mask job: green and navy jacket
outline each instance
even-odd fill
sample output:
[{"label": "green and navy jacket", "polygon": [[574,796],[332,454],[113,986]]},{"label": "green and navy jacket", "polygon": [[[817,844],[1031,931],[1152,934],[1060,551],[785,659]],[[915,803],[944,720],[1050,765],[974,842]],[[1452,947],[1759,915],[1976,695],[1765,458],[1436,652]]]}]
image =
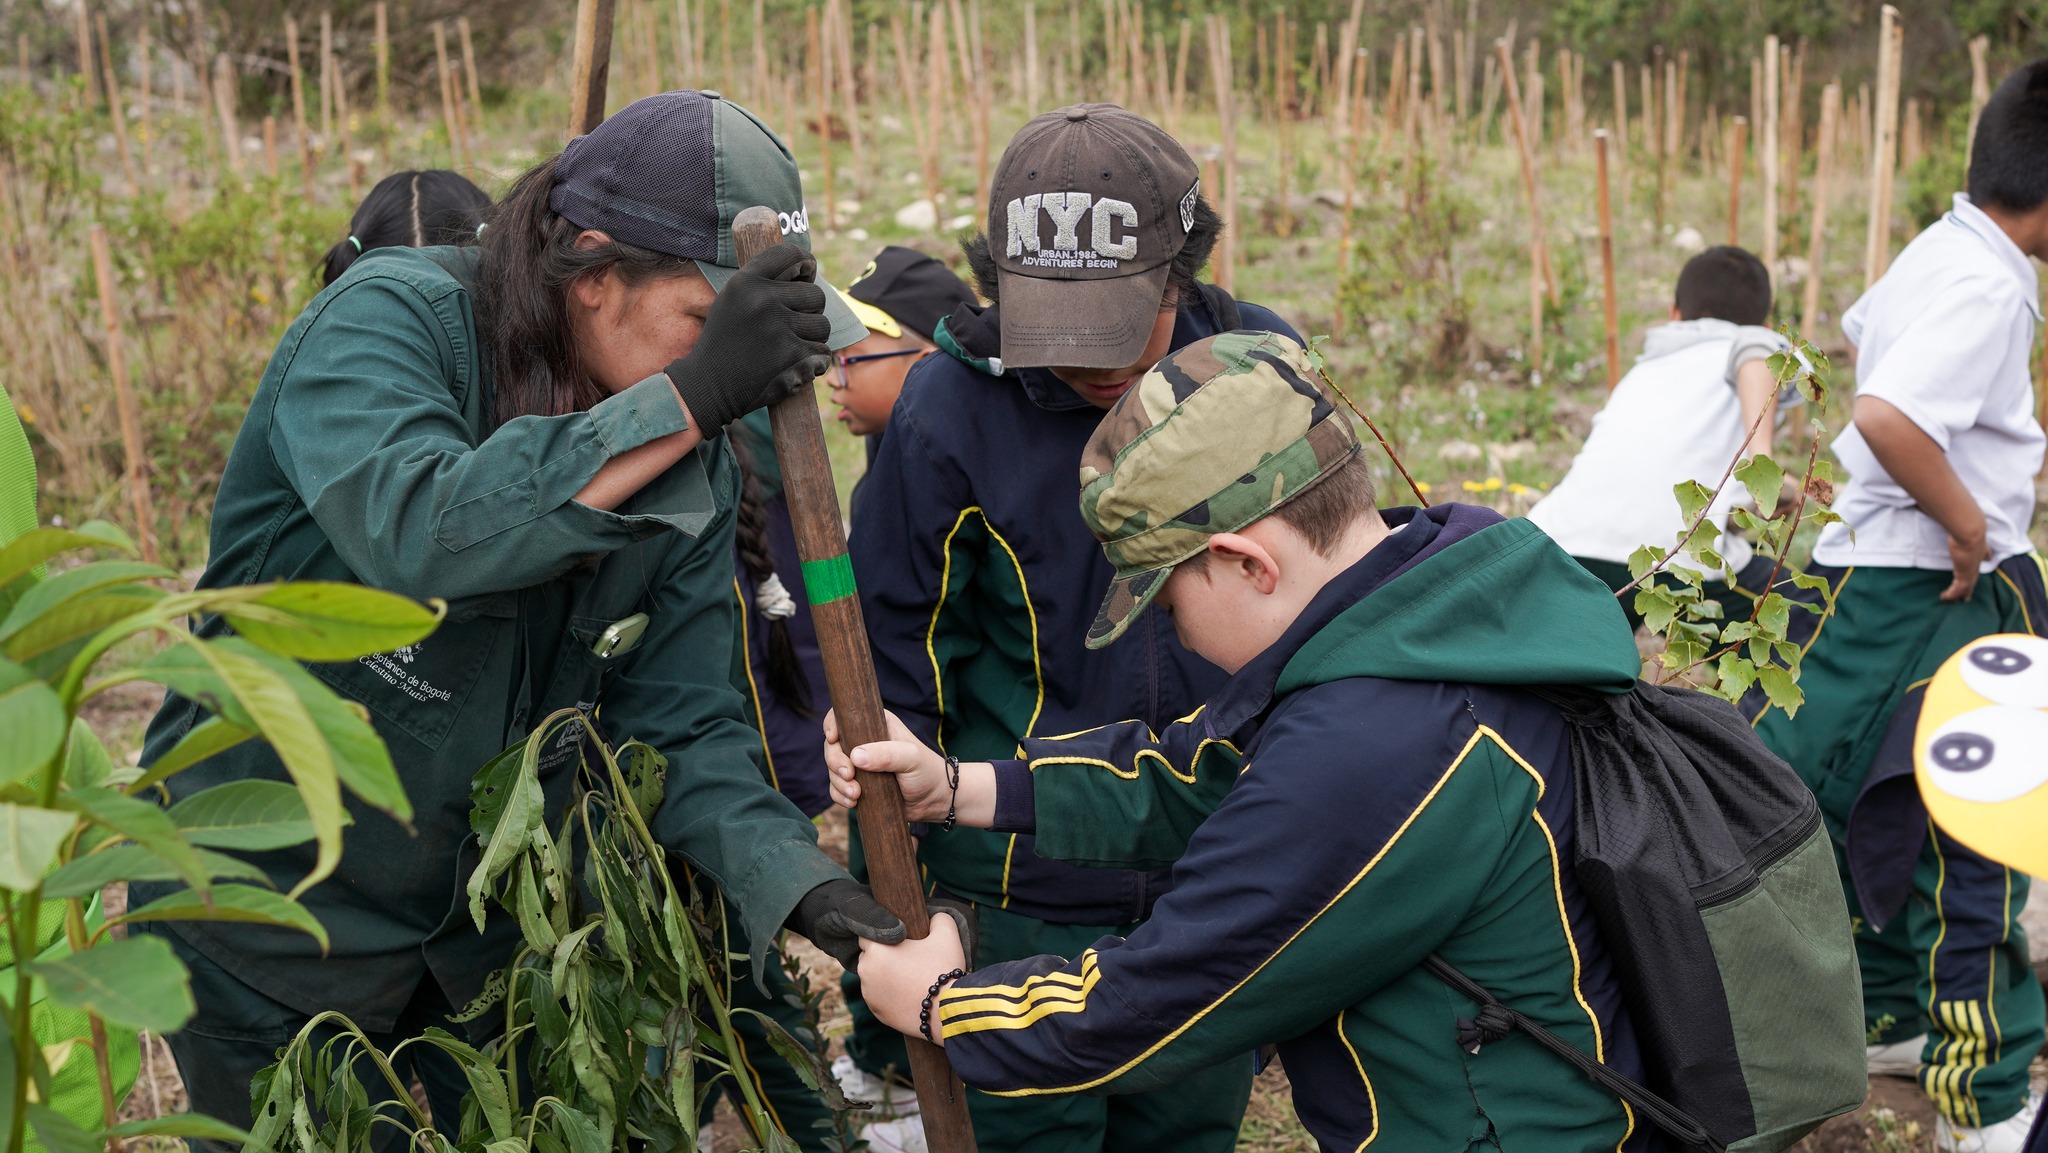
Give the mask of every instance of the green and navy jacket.
[{"label": "green and navy jacket", "polygon": [[[1012,756],[1023,736],[1068,731],[1130,716],[1159,727],[1197,705],[1225,679],[1219,669],[1181,647],[1165,614],[1145,612],[1116,647],[1088,651],[1084,634],[1114,573],[1076,508],[1080,453],[1104,414],[1046,369],[998,370],[997,311],[964,306],[940,323],[937,342],[949,355],[926,357],[910,372],[863,488],[850,544],[883,700],[922,740],[970,761]],[[1083,870],[1039,855],[1030,836],[963,829],[927,832],[919,852],[930,882],[965,899],[1064,924],[1121,925],[1143,918],[1168,880],[1162,869]],[[1237,325],[1295,334],[1277,315],[1204,286],[1200,296],[1179,311],[1171,338],[1174,349]]]},{"label": "green and navy jacket", "polygon": [[967,1084],[1003,1095],[1145,1091],[1264,1044],[1277,1043],[1302,1121],[1325,1150],[1499,1148],[1556,1152],[1646,1149],[1645,1128],[1621,1102],[1518,1031],[1468,1054],[1456,1044],[1459,1022],[1478,1008],[1418,966],[1433,951],[1548,1028],[1631,1078],[1644,1073],[1615,976],[1572,872],[1574,791],[1566,725],[1555,708],[1520,686],[1571,685],[1618,693],[1632,686],[1640,662],[1615,598],[1533,525],[1470,506],[1389,512],[1397,532],[1325,587],[1283,637],[1229,680],[1204,706],[1157,733],[1139,721],[1023,743],[1024,760],[998,764],[998,824],[1036,829],[1040,854],[1089,866],[1173,866],[1173,888],[1128,938],[1106,937],[1075,958],[1046,956],[987,966],[948,988],[938,1006],[948,1058]]},{"label": "green and navy jacket", "polygon": [[[479,250],[387,248],[368,254],[313,301],[283,336],[254,395],[218,488],[204,588],[277,580],[341,580],[450,603],[447,619],[425,640],[390,654],[308,667],[338,693],[367,707],[416,811],[411,830],[349,798],[352,821],[337,872],[303,899],[332,935],[329,956],[300,932],[220,922],[178,922],[171,930],[256,990],[306,1013],[339,1008],[370,1032],[388,1031],[428,975],[460,1006],[511,958],[520,936],[509,915],[494,914],[480,937],[465,908],[464,882],[478,855],[468,822],[473,772],[556,708],[594,708],[609,739],[639,738],[667,755],[666,795],[650,824],[656,838],[715,880],[742,915],[749,940],[768,941],[809,888],[846,874],[817,849],[814,825],[766,783],[757,735],[731,678],[739,629],[733,585],[735,466],[722,438],[703,445],[610,513],[572,499],[609,459],[688,425],[667,377],[655,375],[581,412],[492,424],[492,383],[471,307]],[[249,741],[170,778],[171,800],[228,780],[287,778],[268,746]],[[207,715],[197,702],[171,696],[149,727],[146,764]],[[568,798],[579,747],[562,738],[541,759],[550,828]],[[251,856],[283,889],[314,863],[311,845]],[[640,643],[606,658],[592,650],[607,626],[639,612],[650,618]],[[164,890],[136,885],[137,903]]]}]

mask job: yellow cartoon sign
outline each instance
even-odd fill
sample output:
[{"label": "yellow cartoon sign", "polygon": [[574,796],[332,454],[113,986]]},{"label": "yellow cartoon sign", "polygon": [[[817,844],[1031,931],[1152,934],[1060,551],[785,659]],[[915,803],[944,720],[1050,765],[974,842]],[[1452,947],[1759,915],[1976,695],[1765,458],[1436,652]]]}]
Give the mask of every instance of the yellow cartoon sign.
[{"label": "yellow cartoon sign", "polygon": [[2048,874],[2048,639],[2022,634],[1998,634],[1974,640],[1947,660],[1928,684],[1915,736],[1915,769],[1921,795],[1933,821],[1975,852],[2034,876]]}]

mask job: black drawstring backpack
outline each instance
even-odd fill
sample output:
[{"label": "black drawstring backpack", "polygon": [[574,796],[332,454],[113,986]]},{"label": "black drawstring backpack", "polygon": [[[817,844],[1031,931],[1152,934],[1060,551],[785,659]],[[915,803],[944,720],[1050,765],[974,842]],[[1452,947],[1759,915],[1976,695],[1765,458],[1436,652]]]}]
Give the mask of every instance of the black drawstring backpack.
[{"label": "black drawstring backpack", "polygon": [[1532,691],[1559,707],[1569,726],[1575,790],[1575,874],[1591,905],[1641,1046],[1650,1083],[1637,1085],[1524,1017],[1434,954],[1424,964],[1436,977],[1481,1006],[1476,1018],[1458,1021],[1458,1043],[1470,1052],[1516,1028],[1574,1065],[1686,1147],[1764,1153],[1786,1150],[1826,1119],[1859,1106],[1867,1090],[1860,980],[1846,900],[1815,798],[1787,764],[1769,751],[1729,703],[1693,690],[1640,682],[1625,695],[1541,688]]}]

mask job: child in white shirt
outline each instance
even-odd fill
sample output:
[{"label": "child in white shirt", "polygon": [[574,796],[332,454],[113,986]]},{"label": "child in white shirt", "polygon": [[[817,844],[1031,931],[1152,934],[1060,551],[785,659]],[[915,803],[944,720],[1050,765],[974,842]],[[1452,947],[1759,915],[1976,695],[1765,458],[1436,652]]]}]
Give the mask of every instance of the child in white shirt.
[{"label": "child in white shirt", "polygon": [[2048,630],[2042,562],[2028,538],[2045,438],[2036,420],[2029,357],[2041,315],[2034,259],[2048,258],[2048,61],[2035,61],[2005,80],[1980,115],[1965,196],[1910,244],[1844,317],[1844,333],[1857,347],[1854,420],[1832,446],[1850,477],[1834,507],[1844,520],[1823,530],[1810,571],[1833,581],[1837,601],[1801,663],[1805,703],[1795,720],[1773,712],[1759,722],[1758,733],[1813,786],[1851,883],[1873,1071],[1915,1074],[1938,1108],[1936,1147],[1961,1153],[2018,1153],[2040,1105],[2028,1088],[2027,1064],[2043,1043],[2044,1009],[2017,914],[2025,904],[2029,881],[1930,828],[1912,781],[1914,737],[1925,680],[1960,647],[1989,634]]},{"label": "child in white shirt", "polygon": [[[1527,515],[1591,572],[1618,591],[1630,583],[1628,557],[1646,543],[1671,550],[1688,526],[1672,488],[1689,479],[1714,489],[1736,460],[1770,449],[1779,405],[1799,403],[1796,391],[1780,392],[1767,357],[1788,347],[1785,338],[1763,326],[1771,310],[1770,275],[1758,259],[1742,248],[1710,248],[1689,260],[1678,279],[1670,323],[1649,330],[1643,354],[1610,394],[1567,474]],[[1731,480],[1708,510],[1727,569],[1702,569],[1681,554],[1670,562],[1700,570],[1707,599],[1758,595],[1771,577],[1772,559],[1755,556],[1747,540],[1726,530],[1730,508],[1749,502],[1742,486]],[[1621,600],[1633,626],[1641,623],[1630,594]],[[1735,616],[1738,608],[1724,603],[1724,613]]]}]

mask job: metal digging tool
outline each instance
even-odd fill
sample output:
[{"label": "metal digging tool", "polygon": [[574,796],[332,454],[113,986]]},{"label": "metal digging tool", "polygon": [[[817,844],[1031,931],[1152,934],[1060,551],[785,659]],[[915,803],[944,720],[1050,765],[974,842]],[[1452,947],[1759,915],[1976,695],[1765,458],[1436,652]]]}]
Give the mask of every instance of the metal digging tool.
[{"label": "metal digging tool", "polygon": [[[883,708],[845,542],[834,480],[814,392],[807,388],[770,409],[775,444],[832,704],[847,748],[888,739]],[[876,899],[903,920],[912,939],[926,937],[929,923],[902,797],[894,775],[861,772],[862,800],[855,813]],[[962,1085],[941,1048],[916,1037],[905,1037],[926,1137],[933,1153],[973,1153],[977,1150]],[[732,226],[737,261],[742,265],[783,239],[776,211],[758,205],[740,211]]]}]

